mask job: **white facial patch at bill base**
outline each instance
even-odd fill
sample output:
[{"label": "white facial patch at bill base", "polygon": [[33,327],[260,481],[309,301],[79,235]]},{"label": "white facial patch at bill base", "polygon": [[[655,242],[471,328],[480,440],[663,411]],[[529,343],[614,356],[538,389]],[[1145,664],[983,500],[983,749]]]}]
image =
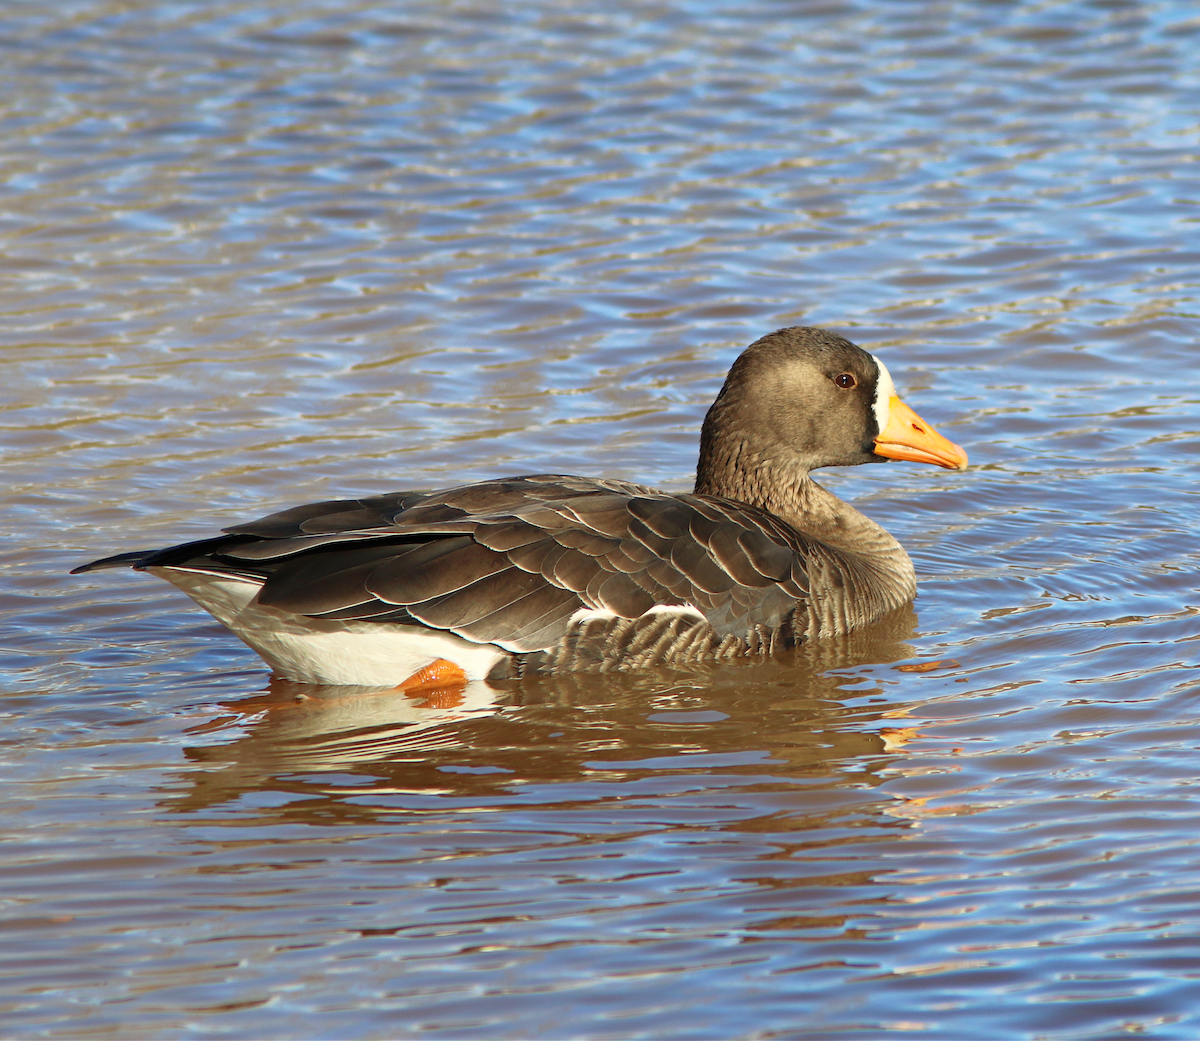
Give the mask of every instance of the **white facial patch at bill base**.
[{"label": "white facial patch at bill base", "polygon": [[890,419],[890,399],[896,395],[895,387],[889,372],[881,360],[871,355],[878,368],[877,386],[873,407],[878,427],[878,433],[882,434],[887,427]]}]

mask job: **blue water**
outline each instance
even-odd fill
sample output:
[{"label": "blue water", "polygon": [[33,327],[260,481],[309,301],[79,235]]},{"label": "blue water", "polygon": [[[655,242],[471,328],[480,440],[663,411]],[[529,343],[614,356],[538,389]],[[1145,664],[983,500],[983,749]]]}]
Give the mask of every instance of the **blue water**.
[{"label": "blue water", "polygon": [[[1,609],[0,1033],[10,1037],[1015,1038],[1195,1037],[1200,1030],[1200,886],[1195,768],[1200,700],[1196,509],[1200,382],[1196,351],[1200,15],[1186,2],[565,3],[71,0],[0,8],[0,439],[6,491]],[[830,327],[881,355],[908,403],[971,453],[965,474],[901,464],[827,472],[822,479],[904,542],[921,577],[914,615],[782,663],[689,674],[564,678],[425,700],[273,682],[258,658],[174,591],[142,574],[64,574],[107,552],[173,543],[301,502],[516,473],[579,472],[687,488],[701,416],[740,347],[777,326],[803,323]]]}]

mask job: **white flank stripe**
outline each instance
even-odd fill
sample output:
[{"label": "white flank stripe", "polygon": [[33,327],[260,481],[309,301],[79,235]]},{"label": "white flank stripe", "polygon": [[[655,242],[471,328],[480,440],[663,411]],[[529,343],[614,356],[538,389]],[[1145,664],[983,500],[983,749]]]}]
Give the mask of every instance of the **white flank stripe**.
[{"label": "white flank stripe", "polygon": [[[656,605],[647,610],[641,617],[651,615],[668,614],[681,616],[693,621],[706,621],[705,616],[694,606],[690,604],[680,605]],[[574,613],[569,620],[569,625],[574,628],[590,620],[599,620],[610,621],[616,619],[617,615],[605,609],[592,609],[582,608]]]},{"label": "white flank stripe", "polygon": [[568,621],[569,628],[574,628],[582,625],[589,620],[597,620],[610,621],[619,617],[614,613],[605,609],[597,609],[581,608],[574,613]]},{"label": "white flank stripe", "polygon": [[645,614],[667,614],[685,617],[694,622],[703,622],[707,619],[700,610],[690,603],[680,605],[657,605],[649,609]]}]

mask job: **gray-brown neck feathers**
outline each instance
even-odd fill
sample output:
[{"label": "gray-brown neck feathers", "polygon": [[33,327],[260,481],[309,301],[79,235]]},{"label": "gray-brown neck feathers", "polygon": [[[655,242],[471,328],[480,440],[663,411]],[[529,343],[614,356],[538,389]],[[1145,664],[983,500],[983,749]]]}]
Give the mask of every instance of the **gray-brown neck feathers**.
[{"label": "gray-brown neck feathers", "polygon": [[744,456],[742,466],[720,474],[710,465],[697,478],[696,492],[733,499],[767,510],[794,528],[812,548],[806,555],[811,594],[809,631],[812,636],[847,632],[912,599],[916,591],[915,574],[911,560],[898,542],[882,527],[816,483],[807,473],[793,467],[792,472],[781,472],[777,464],[745,466]]},{"label": "gray-brown neck feathers", "polygon": [[[812,480],[804,461],[776,447],[751,447],[746,437],[705,422],[695,493],[730,498],[768,511],[794,528],[812,548],[806,553],[810,587],[808,631],[813,636],[847,632],[912,599],[916,591],[914,568],[906,552],[886,530]],[[796,629],[804,629],[798,617]]]}]

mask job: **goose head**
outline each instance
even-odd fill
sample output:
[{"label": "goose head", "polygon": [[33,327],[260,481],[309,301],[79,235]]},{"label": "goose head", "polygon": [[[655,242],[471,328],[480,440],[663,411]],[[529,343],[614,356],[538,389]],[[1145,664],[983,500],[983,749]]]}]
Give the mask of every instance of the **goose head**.
[{"label": "goose head", "polygon": [[776,331],[751,344],[734,363],[717,398],[707,414],[702,431],[696,491],[752,501],[770,501],[769,485],[792,486],[818,467],[854,465],[898,459],[929,463],[950,469],[966,469],[966,451],[938,433],[899,399],[887,368],[878,358],[847,340],[820,328],[792,327]]}]

